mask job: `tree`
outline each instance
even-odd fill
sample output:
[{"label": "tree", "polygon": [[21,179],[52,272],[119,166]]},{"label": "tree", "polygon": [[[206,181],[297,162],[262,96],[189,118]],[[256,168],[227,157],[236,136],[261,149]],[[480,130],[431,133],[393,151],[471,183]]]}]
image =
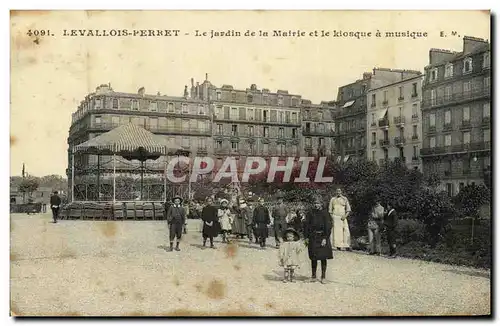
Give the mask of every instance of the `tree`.
[{"label": "tree", "polygon": [[490,203],[491,199],[491,194],[490,190],[487,186],[483,185],[466,185],[453,199],[453,201],[458,209],[459,209],[460,213],[466,216],[471,216],[477,218],[479,214],[479,208],[483,205]]},{"label": "tree", "polygon": [[39,182],[37,178],[33,177],[29,177],[24,179],[23,180],[18,187],[18,191],[23,193],[23,197],[26,193],[27,194],[31,197],[33,192],[37,190],[39,186]]}]

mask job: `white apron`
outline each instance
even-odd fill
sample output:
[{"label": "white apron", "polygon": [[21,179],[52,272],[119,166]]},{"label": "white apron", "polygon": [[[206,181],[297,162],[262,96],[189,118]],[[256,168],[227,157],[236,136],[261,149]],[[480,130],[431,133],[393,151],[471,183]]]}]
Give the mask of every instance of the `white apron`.
[{"label": "white apron", "polygon": [[332,219],[333,226],[332,229],[331,238],[332,248],[349,248],[351,244],[349,226],[347,218],[342,221],[342,217],[346,217],[347,215],[351,210],[349,203],[346,197],[343,196],[339,197],[333,197],[330,202],[329,209]]}]

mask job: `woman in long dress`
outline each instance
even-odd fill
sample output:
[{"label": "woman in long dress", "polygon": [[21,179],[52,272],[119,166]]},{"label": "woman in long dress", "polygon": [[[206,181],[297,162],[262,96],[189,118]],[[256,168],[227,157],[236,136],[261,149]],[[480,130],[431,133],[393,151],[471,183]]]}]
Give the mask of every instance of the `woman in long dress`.
[{"label": "woman in long dress", "polygon": [[304,226],[304,235],[306,239],[308,247],[308,252],[311,263],[312,274],[311,281],[314,282],[317,280],[316,276],[318,261],[321,261],[321,283],[325,285],[327,262],[328,259],[333,259],[332,246],[330,241],[330,237],[332,228],[331,218],[329,212],[323,206],[321,199],[317,198],[314,202],[314,206],[306,215]]}]

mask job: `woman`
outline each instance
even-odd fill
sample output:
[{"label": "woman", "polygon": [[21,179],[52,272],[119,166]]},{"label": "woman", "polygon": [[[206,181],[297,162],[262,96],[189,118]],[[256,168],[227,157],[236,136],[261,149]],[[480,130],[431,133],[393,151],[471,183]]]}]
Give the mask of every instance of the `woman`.
[{"label": "woman", "polygon": [[247,223],[246,222],[248,219],[247,214],[248,216],[248,208],[245,200],[243,199],[239,199],[239,206],[235,211],[236,215],[232,226],[232,233],[237,237],[244,238],[245,235],[247,235],[247,226],[246,228]]},{"label": "woman", "polygon": [[231,231],[232,228],[233,218],[231,211],[228,206],[229,203],[227,199],[221,199],[220,202],[220,207],[218,211],[218,216],[219,222],[221,226],[222,232],[222,242],[224,243],[228,243],[228,238],[227,240],[228,235]]},{"label": "woman", "polygon": [[220,231],[220,227],[218,219],[218,213],[217,209],[213,206],[213,202],[212,198],[208,197],[206,201],[206,206],[202,209],[201,218],[203,222],[203,228],[202,232],[203,240],[203,247],[207,246],[206,245],[207,237],[210,241],[210,248],[214,249],[213,240],[214,237],[217,237]]},{"label": "woman", "polygon": [[327,261],[329,259],[333,259],[332,248],[330,237],[332,229],[332,224],[330,215],[327,209],[324,208],[321,199],[316,198],[314,202],[314,206],[306,215],[304,226],[304,233],[308,247],[308,253],[311,261],[312,273],[311,282],[316,282],[317,261],[321,260],[321,283],[325,284]]}]

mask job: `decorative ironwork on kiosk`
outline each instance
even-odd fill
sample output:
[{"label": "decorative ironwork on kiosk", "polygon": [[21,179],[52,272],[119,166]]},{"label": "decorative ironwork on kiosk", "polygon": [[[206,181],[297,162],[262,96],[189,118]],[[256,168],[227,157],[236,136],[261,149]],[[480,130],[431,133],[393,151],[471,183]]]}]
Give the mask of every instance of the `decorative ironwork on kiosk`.
[{"label": "decorative ironwork on kiosk", "polygon": [[[79,203],[111,204],[115,207],[122,206],[124,210],[128,210],[127,205],[132,202],[135,208],[139,202],[153,206],[167,200],[174,194],[187,192],[188,185],[169,183],[167,177],[167,165],[170,159],[179,156],[189,156],[190,152],[182,147],[167,143],[165,139],[133,124],[126,124],[100,135],[74,147],[71,154],[71,161],[70,198],[73,205]],[[176,166],[173,174],[183,167]]]}]

